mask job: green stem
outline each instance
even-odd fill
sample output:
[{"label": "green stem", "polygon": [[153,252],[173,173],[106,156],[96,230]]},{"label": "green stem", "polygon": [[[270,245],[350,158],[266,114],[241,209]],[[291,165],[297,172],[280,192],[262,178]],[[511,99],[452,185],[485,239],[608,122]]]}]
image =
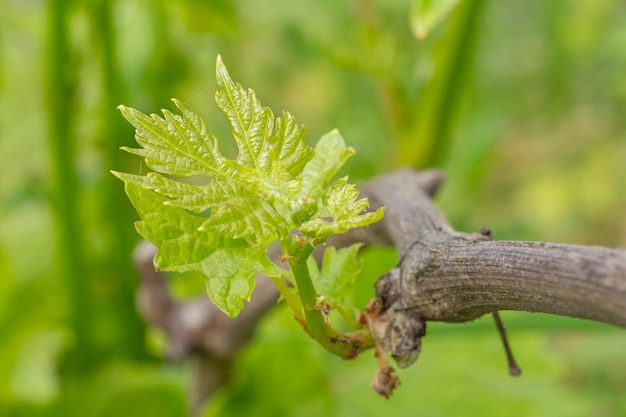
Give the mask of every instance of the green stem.
[{"label": "green stem", "polygon": [[302,307],[300,301],[294,292],[285,282],[282,277],[270,277],[276,286],[283,298],[292,310],[296,318],[301,322],[305,322],[305,318]]},{"label": "green stem", "polygon": [[307,329],[316,340],[326,338],[329,327],[325,322],[321,311],[314,309],[316,302],[317,294],[310,275],[307,264],[308,257],[312,254],[314,248],[310,244],[306,243],[293,258],[289,259],[288,263],[293,274],[302,304],[304,311],[307,327]]},{"label": "green stem", "polygon": [[481,13],[484,5],[484,0],[466,0],[460,4],[448,23],[446,35],[436,49],[435,67],[436,66],[435,76],[427,88],[416,110],[418,115],[416,128],[410,130],[404,139],[401,163],[421,167],[441,166],[446,160],[453,137],[455,122],[459,112],[464,90],[471,71],[471,66],[477,43]]},{"label": "green stem", "polygon": [[288,263],[294,277],[304,312],[306,331],[327,350],[343,358],[355,358],[359,352],[373,347],[373,340],[370,333],[367,329],[345,334],[337,331],[328,323],[320,310],[316,309],[317,294],[308,269],[307,261],[315,248],[308,242],[301,247],[296,247],[294,255],[289,258]]},{"label": "green stem", "polygon": [[72,133],[73,75],[69,36],[68,31],[71,2],[66,0],[51,0],[49,3],[47,29],[47,68],[45,72],[48,125],[51,160],[51,182],[53,193],[53,209],[55,217],[58,242],[57,255],[60,269],[59,274],[65,282],[69,309],[67,318],[74,340],[74,349],[66,356],[65,371],[70,374],[87,373],[95,364],[95,349],[92,336],[93,299],[90,292],[83,249],[84,245],[79,224],[79,181],[76,169],[76,144]]},{"label": "green stem", "polygon": [[[134,358],[142,358],[145,354],[144,344],[145,332],[145,325],[139,317],[135,307],[135,283],[137,279],[131,260],[131,255],[137,236],[132,224],[135,217],[134,210],[127,200],[121,201],[122,193],[119,181],[110,175],[106,175],[101,185],[101,194],[103,198],[101,209],[102,222],[104,226],[102,232],[106,237],[105,241],[110,245],[106,251],[108,255],[107,270],[99,271],[109,275],[107,281],[114,292],[107,302],[117,316],[118,332],[109,339],[121,351]],[[128,126],[115,108],[125,101],[121,72],[115,55],[116,39],[115,25],[113,23],[113,2],[109,0],[98,0],[89,3],[94,29],[94,37],[101,51],[103,123],[99,133],[102,153],[105,157],[107,166],[114,169],[127,170],[129,165],[121,160],[119,149],[127,138]],[[110,207],[117,207],[115,216],[110,215]]]}]

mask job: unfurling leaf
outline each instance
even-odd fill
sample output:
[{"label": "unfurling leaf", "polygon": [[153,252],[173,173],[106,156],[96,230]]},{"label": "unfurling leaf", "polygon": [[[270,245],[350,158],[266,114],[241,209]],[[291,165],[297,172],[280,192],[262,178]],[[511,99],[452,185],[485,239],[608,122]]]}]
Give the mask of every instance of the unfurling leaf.
[{"label": "unfurling leaf", "polygon": [[324,254],[321,271],[319,274],[319,288],[320,293],[324,294],[325,300],[331,308],[336,308],[342,306],[352,287],[356,278],[362,269],[362,259],[359,259],[357,255],[362,244],[352,244],[354,245],[337,250],[333,247],[327,248]]}]

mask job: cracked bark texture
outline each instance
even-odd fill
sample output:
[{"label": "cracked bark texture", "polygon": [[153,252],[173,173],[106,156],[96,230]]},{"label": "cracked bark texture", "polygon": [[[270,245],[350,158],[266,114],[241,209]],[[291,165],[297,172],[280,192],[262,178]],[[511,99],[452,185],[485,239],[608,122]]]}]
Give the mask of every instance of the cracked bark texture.
[{"label": "cracked bark texture", "polygon": [[[430,199],[443,181],[440,171],[417,171],[406,169],[382,176],[362,186],[362,196],[369,197],[372,209],[386,205],[386,213],[383,220],[367,228],[357,229],[329,240],[327,244],[339,247],[358,242],[373,245],[394,245],[398,251],[400,261],[397,266],[380,278],[376,285],[380,314],[377,320],[382,344],[402,366],[415,359],[428,321],[465,322],[498,310],[511,310],[548,313],[597,321],[626,327],[626,250],[601,247],[518,241],[493,241],[487,230],[477,233],[456,232]],[[249,341],[259,320],[276,302],[278,293],[269,279],[259,276],[253,298],[237,319],[229,319],[205,297],[185,302],[174,301],[161,274],[153,270],[152,259],[157,249],[149,244],[145,243],[137,249],[135,260],[141,279],[138,294],[139,309],[146,320],[164,330],[170,341],[170,358],[192,357],[194,368],[190,409],[194,414],[200,411],[203,403],[215,390],[228,381],[231,367],[236,355]],[[319,259],[325,247],[320,247],[314,255]],[[268,255],[277,262],[278,252],[273,251]]]},{"label": "cracked bark texture", "polygon": [[377,293],[386,308],[396,305],[399,309],[413,309],[424,321],[464,322],[472,320],[495,310],[511,310],[547,313],[592,320],[626,327],[626,250],[601,247],[534,242],[508,241],[493,241],[487,233],[461,233],[454,230],[419,185],[420,172],[405,170],[380,178],[367,186],[377,204],[387,203],[388,207],[383,226],[399,253],[400,261],[397,267],[381,278],[376,285]]}]

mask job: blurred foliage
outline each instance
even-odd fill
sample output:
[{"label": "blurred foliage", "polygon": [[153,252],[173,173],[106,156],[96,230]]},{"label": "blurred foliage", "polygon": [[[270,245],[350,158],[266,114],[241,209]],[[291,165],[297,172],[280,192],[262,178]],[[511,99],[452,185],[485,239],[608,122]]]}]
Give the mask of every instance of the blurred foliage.
[{"label": "blurred foliage", "polygon": [[[0,392],[0,416],[184,415],[188,371],[184,364],[164,364],[156,350],[155,335],[147,331],[134,311],[131,251],[138,238],[131,224],[135,217],[110,169],[138,172],[146,168],[116,148],[132,143],[132,131],[114,109],[120,102],[153,113],[177,96],[206,120],[219,137],[228,133],[213,103],[215,55],[221,53],[236,78],[254,87],[258,97],[275,110],[288,109],[308,127],[312,139],[337,126],[357,154],[348,165],[352,180],[362,180],[405,164],[443,166],[449,178],[437,202],[460,231],[489,225],[497,239],[524,239],[626,247],[626,117],[626,7],[621,0],[530,1],[465,0],[422,41],[410,32],[411,1],[217,1],[2,0],[0,18]],[[403,385],[389,402],[376,397],[369,388],[375,360],[367,354],[357,361],[342,362],[322,351],[303,334],[284,308],[277,308],[264,322],[254,343],[242,353],[233,382],[207,404],[205,415],[380,415],[491,415],[612,416],[624,416],[623,388],[626,383],[626,337],[620,329],[576,320],[519,313],[503,314],[525,375],[518,379],[508,377],[498,338],[488,318],[464,325],[432,324],[419,363],[401,373]],[[394,252],[387,249],[368,249],[354,304],[361,305],[371,296],[374,279],[396,262]],[[202,281],[175,282],[186,294],[203,292]]]}]

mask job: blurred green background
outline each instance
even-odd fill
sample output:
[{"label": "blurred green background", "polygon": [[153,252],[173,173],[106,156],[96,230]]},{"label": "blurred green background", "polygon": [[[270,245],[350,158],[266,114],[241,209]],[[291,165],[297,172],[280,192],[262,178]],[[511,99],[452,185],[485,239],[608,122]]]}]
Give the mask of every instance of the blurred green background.
[{"label": "blurred green background", "polygon": [[[226,124],[213,103],[215,55],[221,54],[233,78],[254,89],[263,102],[277,113],[286,108],[308,127],[310,143],[336,126],[357,152],[346,169],[357,182],[404,165],[445,168],[448,180],[436,202],[458,230],[473,231],[488,225],[497,239],[535,240],[626,247],[626,4],[620,0],[466,0],[423,41],[412,36],[409,23],[410,1],[388,0],[214,1],[0,0],[0,416],[185,416],[189,366],[162,360],[163,341],[139,319],[134,306],[135,275],[130,258],[138,237],[131,224],[137,217],[109,169],[138,172],[146,168],[117,147],[134,144],[132,130],[115,109],[120,102],[150,113],[171,105],[169,98],[176,97],[204,118],[219,137],[228,138]],[[376,365],[371,353],[348,363],[335,358],[308,339],[284,308],[278,307],[264,321],[253,343],[240,355],[232,383],[207,403],[205,416],[376,416],[380,415],[461,416],[626,416],[626,332],[611,326],[538,314],[502,313],[524,376],[516,379],[507,376],[504,355],[490,318],[461,325],[431,324],[418,364],[399,373],[403,384],[389,401],[377,397],[368,386]],[[373,295],[372,282],[396,262],[393,250],[373,247],[364,254],[366,267],[354,297],[360,304]],[[181,293],[200,294],[204,287],[201,280],[173,280]]]}]

